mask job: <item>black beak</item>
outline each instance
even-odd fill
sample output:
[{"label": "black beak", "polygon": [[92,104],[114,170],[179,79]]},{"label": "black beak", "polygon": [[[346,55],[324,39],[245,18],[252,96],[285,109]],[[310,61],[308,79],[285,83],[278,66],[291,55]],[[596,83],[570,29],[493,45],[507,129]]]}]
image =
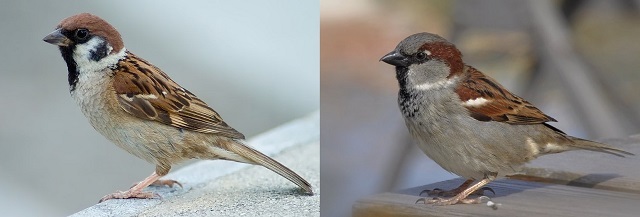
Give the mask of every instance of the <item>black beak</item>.
[{"label": "black beak", "polygon": [[382,57],[380,60],[391,65],[404,67],[408,67],[410,64],[409,59],[400,53],[395,50],[391,52]]},{"label": "black beak", "polygon": [[72,43],[72,41],[64,35],[61,33],[62,29],[59,28],[54,31],[43,38],[43,39],[45,42],[59,46],[67,47],[68,46]]}]

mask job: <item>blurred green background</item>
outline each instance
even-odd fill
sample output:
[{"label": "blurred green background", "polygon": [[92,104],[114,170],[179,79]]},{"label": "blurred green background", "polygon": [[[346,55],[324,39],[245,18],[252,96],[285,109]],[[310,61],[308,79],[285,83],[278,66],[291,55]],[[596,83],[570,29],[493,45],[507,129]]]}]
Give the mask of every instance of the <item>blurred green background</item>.
[{"label": "blurred green background", "polygon": [[0,208],[3,216],[55,216],[68,215],[95,204],[105,194],[126,189],[152,172],[155,167],[121,150],[94,131],[69,95],[66,66],[56,47],[41,41],[63,18],[82,12],[96,14],[112,24],[122,35],[126,48],[161,68],[176,81],[213,107],[232,126],[249,137],[319,109],[319,1],[280,0],[276,1],[177,1],[170,2],[146,1],[14,1],[0,1],[0,101],[0,196]]}]

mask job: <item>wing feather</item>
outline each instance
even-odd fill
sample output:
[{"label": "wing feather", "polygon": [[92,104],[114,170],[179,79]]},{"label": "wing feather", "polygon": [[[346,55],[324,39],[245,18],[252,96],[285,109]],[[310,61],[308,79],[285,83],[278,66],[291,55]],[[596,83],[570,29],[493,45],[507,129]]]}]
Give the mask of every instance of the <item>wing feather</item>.
[{"label": "wing feather", "polygon": [[455,90],[463,102],[480,98],[487,100],[480,104],[467,104],[463,105],[469,110],[471,116],[480,121],[493,121],[524,125],[529,124],[539,124],[556,120],[544,113],[530,103],[520,97],[509,92],[493,79],[481,73],[473,67],[467,66],[464,68],[470,76],[463,80],[461,84]]},{"label": "wing feather", "polygon": [[172,80],[163,72],[158,68],[129,52],[127,52],[128,57],[120,61],[114,75],[114,88],[121,108],[130,114],[141,119],[152,120],[168,125],[183,129],[204,133],[208,133],[226,136],[231,138],[244,139],[244,135],[234,129],[223,121],[220,115],[193,94],[180,86]]}]

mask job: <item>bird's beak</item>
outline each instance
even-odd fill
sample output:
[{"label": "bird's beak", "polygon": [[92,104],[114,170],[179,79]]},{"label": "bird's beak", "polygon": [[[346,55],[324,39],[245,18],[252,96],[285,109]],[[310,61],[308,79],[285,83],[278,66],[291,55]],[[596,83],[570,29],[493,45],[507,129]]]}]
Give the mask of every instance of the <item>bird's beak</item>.
[{"label": "bird's beak", "polygon": [[408,67],[410,64],[409,59],[405,56],[395,50],[391,52],[382,57],[380,60],[391,65],[404,67]]},{"label": "bird's beak", "polygon": [[43,39],[45,42],[59,46],[65,47],[69,46],[72,42],[71,40],[64,35],[63,35],[61,31],[63,29],[59,28],[49,34],[45,37]]}]

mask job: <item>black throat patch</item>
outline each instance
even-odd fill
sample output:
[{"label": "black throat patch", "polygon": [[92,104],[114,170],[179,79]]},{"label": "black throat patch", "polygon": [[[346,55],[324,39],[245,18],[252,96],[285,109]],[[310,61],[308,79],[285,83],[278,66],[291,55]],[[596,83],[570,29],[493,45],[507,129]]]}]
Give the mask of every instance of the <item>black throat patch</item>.
[{"label": "black throat patch", "polygon": [[407,75],[409,70],[408,67],[396,66],[396,78],[399,83],[399,85],[401,89],[406,87],[405,86],[407,85],[407,81],[408,77]]},{"label": "black throat patch", "polygon": [[68,81],[70,88],[70,92],[74,91],[78,80],[79,73],[77,69],[77,65],[75,61],[73,59],[73,49],[75,48],[75,44],[71,46],[65,47],[59,47],[59,49],[63,58],[67,65],[68,71]]}]

